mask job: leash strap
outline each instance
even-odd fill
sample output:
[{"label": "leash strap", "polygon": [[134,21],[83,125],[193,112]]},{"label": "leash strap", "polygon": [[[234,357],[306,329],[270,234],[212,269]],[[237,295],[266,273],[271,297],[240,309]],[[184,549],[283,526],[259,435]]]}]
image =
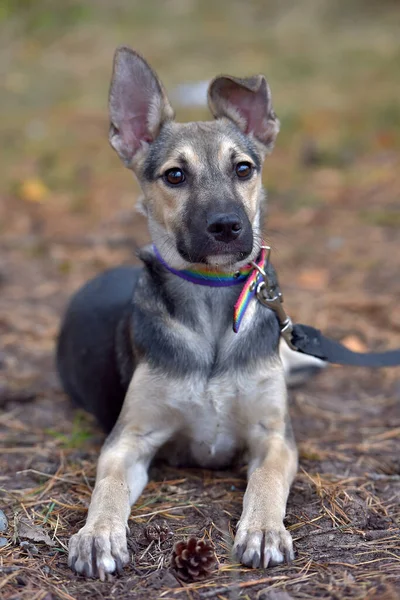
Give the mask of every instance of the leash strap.
[{"label": "leash strap", "polygon": [[178,271],[168,265],[154,246],[155,255],[162,265],[172,273],[195,284],[216,287],[223,287],[235,285],[245,282],[244,286],[234,307],[233,330],[237,333],[247,308],[254,297],[262,304],[274,312],[278,321],[281,335],[291,349],[313,356],[330,363],[345,365],[373,367],[390,367],[400,365],[400,348],[382,353],[363,353],[353,352],[342,344],[323,335],[321,331],[308,325],[293,324],[290,318],[285,311],[276,273],[269,261],[271,251],[270,247],[262,245],[259,258],[235,273],[223,273],[206,268]]},{"label": "leash strap", "polygon": [[316,357],[330,363],[344,365],[370,367],[391,367],[400,365],[400,348],[384,352],[376,352],[361,353],[352,351],[339,342],[324,336],[321,331],[311,326],[300,324],[293,324],[290,318],[286,313],[283,306],[283,297],[279,287],[276,272],[269,263],[270,247],[264,247],[267,251],[267,261],[262,269],[259,264],[253,263],[254,268],[262,277],[262,281],[258,284],[256,292],[257,298],[263,305],[271,309],[276,315],[282,335],[291,349]]},{"label": "leash strap", "polygon": [[377,368],[382,367],[391,367],[400,365],[400,348],[390,351],[374,353],[376,352],[361,353],[352,351],[339,342],[324,336],[321,331],[311,326],[300,324],[294,324],[292,332],[292,344],[298,351],[321,359],[330,363],[345,365]]},{"label": "leash strap", "polygon": [[238,333],[242,320],[249,304],[253,297],[256,295],[257,287],[262,280],[262,276],[261,272],[266,262],[267,258],[267,251],[266,247],[262,247],[259,259],[258,261],[253,263],[251,275],[248,278],[234,307],[233,322],[233,332]]}]

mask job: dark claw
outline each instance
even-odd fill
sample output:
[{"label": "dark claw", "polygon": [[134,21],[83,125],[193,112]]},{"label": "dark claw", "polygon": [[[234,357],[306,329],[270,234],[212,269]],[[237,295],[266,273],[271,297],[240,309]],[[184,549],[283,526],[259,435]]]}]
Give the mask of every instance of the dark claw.
[{"label": "dark claw", "polygon": [[95,577],[97,573],[97,560],[96,562],[97,553],[96,548],[95,541],[93,538],[92,545],[92,572]]},{"label": "dark claw", "polygon": [[122,575],[123,573],[123,566],[122,562],[120,558],[115,558],[116,566],[116,571],[118,575]]},{"label": "dark claw", "polygon": [[244,544],[240,544],[234,548],[234,557],[239,561],[240,561],[242,557],[245,550],[246,545]]},{"label": "dark claw", "polygon": [[85,562],[83,566],[82,573],[83,571],[84,576],[88,578],[92,576],[91,573],[91,568],[88,562]]},{"label": "dark claw", "polygon": [[260,565],[260,554],[257,552],[256,552],[253,557],[252,562],[252,567],[254,568],[258,568]]},{"label": "dark claw", "polygon": [[285,561],[288,563],[290,563],[293,559],[294,558],[293,555],[289,549],[285,548],[284,551]]}]

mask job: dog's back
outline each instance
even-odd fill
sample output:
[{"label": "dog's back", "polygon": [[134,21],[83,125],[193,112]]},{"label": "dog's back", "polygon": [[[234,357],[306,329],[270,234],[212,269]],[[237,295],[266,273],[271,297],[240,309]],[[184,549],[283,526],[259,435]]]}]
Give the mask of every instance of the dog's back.
[{"label": "dog's back", "polygon": [[57,352],[57,367],[64,389],[78,406],[94,414],[103,428],[109,433],[117,420],[134,368],[132,346],[129,342],[129,320],[134,289],[142,269],[130,266],[122,266],[107,271],[91,280],[75,294],[66,313],[59,338]]}]

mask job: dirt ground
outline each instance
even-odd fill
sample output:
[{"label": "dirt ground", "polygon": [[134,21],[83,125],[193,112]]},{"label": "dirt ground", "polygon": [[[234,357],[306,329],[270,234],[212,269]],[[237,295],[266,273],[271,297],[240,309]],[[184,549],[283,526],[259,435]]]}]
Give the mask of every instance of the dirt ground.
[{"label": "dirt ground", "polygon": [[[0,167],[0,506],[9,522],[0,544],[0,599],[9,600],[157,599],[256,598],[260,600],[286,600],[307,598],[389,600],[400,598],[400,368],[373,370],[331,367],[304,387],[290,391],[291,414],[300,452],[300,467],[290,495],[286,523],[294,538],[296,557],[293,563],[263,571],[246,569],[231,560],[230,550],[245,488],[245,469],[218,472],[154,465],[149,485],[131,513],[129,545],[133,560],[123,573],[103,583],[74,575],[67,567],[67,539],[83,525],[94,480],[96,458],[104,437],[89,416],[73,408],[61,389],[54,368],[54,346],[61,316],[71,294],[88,278],[109,266],[136,261],[135,250],[149,240],[144,219],[133,210],[138,188],[107,146],[105,101],[113,46],[134,37],[172,87],[192,75],[192,81],[210,78],[216,71],[262,71],[270,74],[283,134],[265,168],[265,183],[271,194],[264,237],[270,242],[289,314],[297,321],[312,324],[355,349],[385,349],[400,346],[399,206],[400,178],[399,42],[395,32],[400,16],[397,4],[388,2],[354,19],[330,15],[328,29],[323,16],[312,13],[316,25],[309,33],[305,24],[298,39],[288,34],[308,18],[293,11],[279,21],[274,3],[275,29],[268,29],[261,3],[255,1],[244,25],[238,29],[240,3],[232,1],[230,13],[214,7],[213,20],[202,4],[174,2],[154,17],[154,1],[127,17],[126,2],[120,1],[114,14],[101,2],[94,17],[93,3],[68,2],[57,18],[21,2],[21,13],[0,12],[0,23],[5,33],[6,93],[0,117],[0,143],[5,154]],[[173,543],[194,535],[213,543],[220,568],[204,582],[180,583],[168,567]],[[172,534],[163,541],[148,541],[145,526],[166,521]],[[232,56],[231,28],[246,50]],[[204,117],[202,109],[179,111],[183,118]],[[186,53],[179,70],[163,57],[166,51],[171,60]],[[187,55],[199,57],[194,70]]]}]

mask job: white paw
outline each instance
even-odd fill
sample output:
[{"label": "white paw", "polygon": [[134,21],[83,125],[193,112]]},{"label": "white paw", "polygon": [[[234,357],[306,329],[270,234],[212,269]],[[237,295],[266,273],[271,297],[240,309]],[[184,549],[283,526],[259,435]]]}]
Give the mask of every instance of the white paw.
[{"label": "white paw", "polygon": [[111,522],[107,523],[102,522],[89,525],[88,523],[76,534],[71,537],[69,544],[69,550],[68,565],[75,571],[88,577],[98,577],[103,581],[106,575],[117,571],[119,574],[130,559],[127,548],[126,529],[124,524]]},{"label": "white paw", "polygon": [[251,530],[239,527],[235,539],[233,551],[236,558],[243,564],[250,567],[256,568],[260,567],[264,568],[271,567],[286,562],[290,562],[294,557],[292,538],[283,526],[277,529]]}]

